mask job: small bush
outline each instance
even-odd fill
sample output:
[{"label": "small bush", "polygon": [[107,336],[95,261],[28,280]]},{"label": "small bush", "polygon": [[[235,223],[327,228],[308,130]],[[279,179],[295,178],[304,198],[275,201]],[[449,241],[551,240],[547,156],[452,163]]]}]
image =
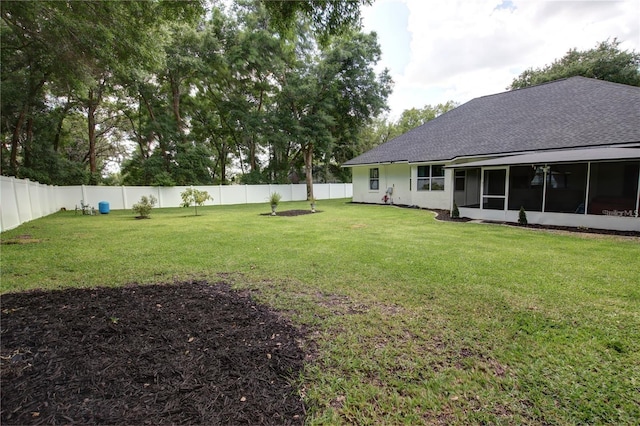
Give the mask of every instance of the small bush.
[{"label": "small bush", "polygon": [[273,192],[275,193],[271,193],[269,199],[270,204],[273,205],[277,206],[279,203],[281,199],[281,195],[277,192]]},{"label": "small bush", "polygon": [[528,224],[527,216],[525,210],[523,206],[520,207],[519,213],[518,224],[522,225],[524,226]]},{"label": "small bush", "polygon": [[201,206],[208,200],[213,200],[213,197],[210,196],[207,191],[201,191],[191,187],[187,189],[180,194],[183,202],[182,205],[184,207],[189,207],[193,205],[195,209],[195,214],[197,217],[197,206]]},{"label": "small bush", "polygon": [[458,207],[456,203],[454,202],[452,211],[451,212],[451,218],[456,219],[460,218],[460,215]]},{"label": "small bush", "polygon": [[134,213],[136,213],[138,218],[148,218],[152,209],[157,203],[157,199],[152,195],[147,196],[142,196],[139,202],[133,205],[132,209]]}]

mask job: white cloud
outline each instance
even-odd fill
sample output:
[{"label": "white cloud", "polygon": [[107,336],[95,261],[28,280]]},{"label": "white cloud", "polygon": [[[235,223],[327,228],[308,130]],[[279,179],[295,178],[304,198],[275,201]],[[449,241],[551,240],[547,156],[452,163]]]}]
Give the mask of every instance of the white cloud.
[{"label": "white cloud", "polygon": [[[599,1],[581,0],[566,1],[516,0],[507,1],[497,0],[379,0],[363,11],[365,30],[377,30],[383,50],[383,65],[389,68],[396,83],[393,94],[389,100],[392,116],[398,116],[404,109],[449,101],[465,102],[475,97],[501,92],[525,69],[541,67],[561,57],[571,48],[582,50],[593,48],[598,42],[615,38],[624,42],[619,46],[623,49],[640,51],[640,0]],[[380,10],[389,15],[395,8],[404,16],[409,11],[406,28],[402,28],[402,19],[380,19]],[[400,67],[397,60],[385,62],[389,58],[404,57],[408,58]],[[393,28],[386,28],[387,22],[393,22]]]}]

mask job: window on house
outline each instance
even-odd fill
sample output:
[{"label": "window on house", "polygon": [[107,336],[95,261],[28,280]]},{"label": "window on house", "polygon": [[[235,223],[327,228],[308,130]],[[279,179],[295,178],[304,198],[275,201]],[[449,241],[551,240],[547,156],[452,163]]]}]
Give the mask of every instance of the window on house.
[{"label": "window on house", "polygon": [[372,168],[368,171],[370,171],[369,176],[369,184],[370,190],[379,190],[379,169],[377,168]]},{"label": "window on house", "polygon": [[445,171],[443,165],[432,165],[428,166],[418,166],[417,190],[422,191],[443,191],[445,188]]}]

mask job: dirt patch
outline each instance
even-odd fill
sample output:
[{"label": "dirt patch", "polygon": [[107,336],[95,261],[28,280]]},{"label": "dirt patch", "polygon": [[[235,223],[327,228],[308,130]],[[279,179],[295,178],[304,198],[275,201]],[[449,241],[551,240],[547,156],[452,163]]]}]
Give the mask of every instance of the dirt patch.
[{"label": "dirt patch", "polygon": [[35,239],[30,235],[24,234],[26,235],[20,235],[10,239],[6,240],[2,240],[2,244],[8,245],[21,244],[39,243],[43,240],[39,239]]},{"label": "dirt patch", "polygon": [[73,289],[49,292],[38,291],[3,295],[0,299],[2,310],[0,357],[2,390],[0,420],[2,424],[251,424],[303,424],[305,409],[294,383],[303,368],[305,335],[280,315],[231,290],[227,284],[210,285],[202,281],[169,285],[131,286],[120,288]]},{"label": "dirt patch", "polygon": [[[323,211],[317,210],[314,213],[310,210],[289,210],[285,211],[278,211],[276,212],[276,216],[283,216],[287,217],[304,215],[321,213]],[[263,213],[262,216],[271,216],[271,213]]]},{"label": "dirt patch", "polygon": [[430,209],[430,211],[434,212],[436,215],[436,219],[439,220],[443,221],[460,222],[468,222],[472,220],[473,219],[460,217],[456,218],[451,217],[450,211],[448,210],[442,210]]}]

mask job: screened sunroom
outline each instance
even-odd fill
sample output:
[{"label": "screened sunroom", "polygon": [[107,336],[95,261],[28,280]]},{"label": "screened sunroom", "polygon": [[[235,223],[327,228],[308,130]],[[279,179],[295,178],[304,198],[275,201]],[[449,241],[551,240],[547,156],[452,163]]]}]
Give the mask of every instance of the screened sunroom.
[{"label": "screened sunroom", "polygon": [[462,215],[476,219],[516,221],[521,207],[527,212],[530,222],[535,223],[571,226],[602,227],[614,229],[640,229],[638,217],[640,206],[640,148],[594,148],[589,149],[557,151],[510,156],[452,166],[454,170],[453,200],[459,208]]}]

